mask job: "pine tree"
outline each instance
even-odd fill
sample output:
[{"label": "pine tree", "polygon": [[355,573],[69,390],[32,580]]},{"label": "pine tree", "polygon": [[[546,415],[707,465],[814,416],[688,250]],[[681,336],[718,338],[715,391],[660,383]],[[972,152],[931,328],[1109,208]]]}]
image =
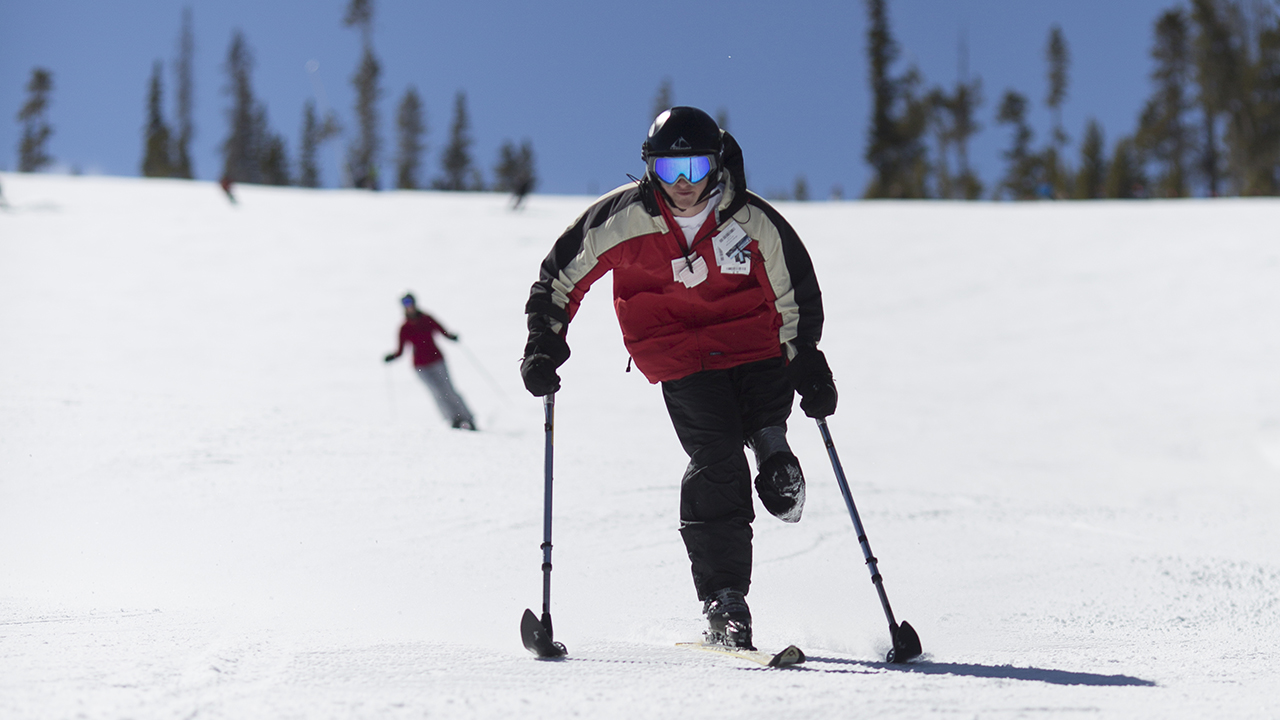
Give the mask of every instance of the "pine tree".
[{"label": "pine tree", "polygon": [[996,192],[998,197],[1003,193],[1016,200],[1028,200],[1036,198],[1041,184],[1041,158],[1031,151],[1033,133],[1026,120],[1027,101],[1024,95],[1012,90],[1007,90],[998,111],[997,120],[1000,124],[1012,126],[1013,134],[1011,147],[1003,153],[1006,163],[1006,172]]},{"label": "pine tree", "polygon": [[499,152],[499,160],[494,169],[495,182],[493,187],[495,191],[520,193],[522,188],[525,195],[536,186],[536,173],[534,165],[534,155],[531,142],[525,139],[518,149],[511,141],[504,142]]},{"label": "pine tree", "polygon": [[144,138],[144,156],[141,167],[143,177],[170,177],[175,170],[170,156],[171,140],[170,131],[164,120],[162,110],[163,105],[162,90],[162,64],[157,60],[153,65],[153,70],[149,84],[147,111],[147,121]]},{"label": "pine tree", "polygon": [[190,148],[194,135],[194,87],[193,74],[194,52],[194,39],[191,10],[188,6],[182,12],[182,28],[178,44],[178,58],[175,66],[176,84],[176,119],[172,150],[170,154],[173,166],[172,175],[179,178],[190,179],[195,177],[190,152]]},{"label": "pine tree", "polygon": [[258,163],[260,148],[255,135],[255,114],[257,103],[252,90],[251,75],[253,62],[251,52],[241,32],[237,30],[234,34],[224,69],[228,75],[228,84],[225,89],[233,103],[228,111],[229,133],[222,145],[223,157],[223,177],[235,182],[260,183],[260,169]]},{"label": "pine tree", "polygon": [[348,171],[355,187],[375,190],[379,188],[377,159],[381,148],[381,139],[378,131],[379,119],[377,109],[377,101],[381,93],[378,82],[381,71],[380,65],[370,49],[366,46],[359,69],[352,79],[352,83],[356,90],[356,112],[359,134],[355,143],[349,148]]},{"label": "pine tree", "polygon": [[357,93],[355,111],[359,133],[355,143],[348,149],[348,172],[355,187],[375,190],[379,189],[378,159],[381,149],[377,103],[381,94],[379,83],[381,67],[372,50],[372,29],[373,7],[372,0],[351,0],[343,23],[349,27],[360,27],[363,50],[360,64],[351,81]]},{"label": "pine tree", "polygon": [[958,174],[955,182],[960,197],[969,200],[979,199],[983,192],[983,184],[971,167],[969,159],[969,141],[982,128],[974,119],[975,111],[982,103],[981,78],[976,78],[971,81],[958,84],[951,98],[952,130],[952,141],[958,157]]},{"label": "pine tree", "polygon": [[237,30],[234,34],[224,67],[229,77],[225,90],[233,102],[228,110],[229,132],[222,145],[223,157],[223,177],[233,182],[285,185],[289,183],[288,161],[283,138],[271,132],[268,124],[266,107],[256,99],[252,87],[251,75],[253,64],[252,54],[242,33]]},{"label": "pine tree", "polygon": [[1272,13],[1258,35],[1258,54],[1254,79],[1259,104],[1258,115],[1258,154],[1254,160],[1260,189],[1266,187],[1270,195],[1280,194],[1280,17]]},{"label": "pine tree", "polygon": [[321,146],[327,141],[340,133],[340,126],[332,112],[321,122],[317,115],[314,102],[309,99],[304,106],[304,114],[298,180],[298,186],[316,188],[321,186],[321,182],[317,157]]},{"label": "pine tree", "polygon": [[1143,157],[1133,137],[1126,137],[1117,142],[1106,178],[1106,197],[1116,199],[1133,199],[1146,197],[1146,179],[1143,170]]},{"label": "pine tree", "polygon": [[290,184],[289,162],[285,143],[282,137],[278,135],[272,134],[266,137],[261,157],[261,171],[262,183],[268,185],[285,186]]},{"label": "pine tree", "polygon": [[53,133],[53,129],[48,120],[47,115],[53,84],[53,77],[51,71],[38,66],[33,71],[26,87],[27,99],[17,115],[17,119],[23,127],[18,149],[18,172],[35,172],[53,163],[53,158],[48,154],[47,143]]},{"label": "pine tree", "polygon": [[1233,97],[1239,97],[1239,63],[1233,35],[1227,23],[1227,5],[1220,0],[1192,0],[1192,16],[1197,28],[1195,60],[1199,97],[1203,120],[1202,131],[1202,151],[1199,165],[1212,197],[1222,193],[1222,165],[1218,127],[1220,119],[1228,110]]},{"label": "pine tree", "polygon": [[661,81],[658,89],[653,98],[651,120],[656,119],[658,115],[674,106],[674,99],[672,81],[671,77],[666,77]]},{"label": "pine tree", "polygon": [[345,27],[357,27],[361,29],[363,45],[368,48],[371,44],[373,9],[373,0],[350,0],[343,21]]},{"label": "pine tree", "polygon": [[397,116],[398,139],[397,150],[397,187],[401,189],[416,189],[420,187],[419,177],[422,155],[425,150],[424,138],[427,128],[421,101],[415,88],[411,86],[406,91],[399,105]]},{"label": "pine tree", "polygon": [[1190,31],[1184,11],[1173,9],[1162,14],[1156,24],[1154,45],[1151,54],[1157,65],[1151,76],[1155,87],[1154,94],[1147,102],[1141,116],[1136,141],[1139,147],[1155,161],[1158,171],[1153,194],[1160,197],[1184,197],[1188,195],[1191,158],[1194,149],[1193,130],[1186,117],[1193,107],[1187,91],[1191,80],[1192,68]]},{"label": "pine tree", "polygon": [[1067,96],[1069,56],[1068,47],[1060,27],[1055,24],[1051,29],[1046,48],[1046,58],[1048,66],[1048,93],[1046,99],[1046,104],[1053,114],[1054,122],[1050,145],[1046,152],[1043,163],[1046,182],[1052,190],[1055,197],[1065,197],[1067,193],[1067,180],[1068,174],[1062,162],[1068,138],[1062,123],[1062,105]]},{"label": "pine tree", "polygon": [[926,100],[917,96],[919,76],[914,67],[901,77],[891,77],[890,69],[899,51],[890,31],[885,0],[866,0],[869,17],[868,41],[873,102],[873,111],[865,157],[876,172],[865,193],[867,198],[920,198],[926,196],[925,182],[928,172],[923,136],[927,129],[928,107]]},{"label": "pine tree", "polygon": [[794,185],[793,195],[794,201],[808,201],[810,197],[807,180],[802,174],[796,178]]},{"label": "pine tree", "polygon": [[718,126],[721,130],[728,130],[729,126],[729,120],[728,109],[721,107],[716,111],[715,119]]},{"label": "pine tree", "polygon": [[[950,199],[977,199],[982,194],[982,184],[970,166],[968,151],[969,140],[978,131],[979,126],[974,119],[974,113],[981,100],[981,79],[971,81],[961,80],[950,93],[936,87],[927,97],[929,108],[929,125],[933,128],[938,149],[934,172],[938,197]],[[957,160],[957,171],[952,174],[950,160],[953,154]]]},{"label": "pine tree", "polygon": [[1100,199],[1106,197],[1106,182],[1108,174],[1108,166],[1105,150],[1105,142],[1102,127],[1094,118],[1089,120],[1081,147],[1081,162],[1076,174],[1075,187],[1073,195],[1074,199]]},{"label": "pine tree", "polygon": [[443,152],[442,165],[445,174],[433,182],[433,188],[454,191],[477,190],[484,189],[478,172],[473,165],[470,149],[472,141],[469,128],[469,119],[466,106],[466,94],[460,90],[455,97],[455,105],[449,143]]}]

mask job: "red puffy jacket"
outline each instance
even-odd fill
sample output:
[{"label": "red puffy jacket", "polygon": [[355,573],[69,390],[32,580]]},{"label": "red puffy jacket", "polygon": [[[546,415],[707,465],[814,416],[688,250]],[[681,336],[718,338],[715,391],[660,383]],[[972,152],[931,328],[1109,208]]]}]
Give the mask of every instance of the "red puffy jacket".
[{"label": "red puffy jacket", "polygon": [[[724,186],[720,202],[692,242],[687,245],[666,204],[647,179],[618,189],[597,200],[560,238],[541,266],[540,278],[533,286],[525,312],[546,317],[567,326],[590,286],[606,272],[613,270],[614,304],[625,344],[637,366],[652,383],[677,379],[705,369],[721,369],[781,355],[785,344],[816,345],[820,338],[823,319],[821,295],[808,253],[792,228],[770,204],[743,188],[740,152],[728,133],[721,180]],[[718,261],[713,237],[736,223],[745,233],[746,266],[724,267]],[[706,264],[707,278],[691,288],[676,278],[675,271],[682,264],[692,265],[699,257]]]}]

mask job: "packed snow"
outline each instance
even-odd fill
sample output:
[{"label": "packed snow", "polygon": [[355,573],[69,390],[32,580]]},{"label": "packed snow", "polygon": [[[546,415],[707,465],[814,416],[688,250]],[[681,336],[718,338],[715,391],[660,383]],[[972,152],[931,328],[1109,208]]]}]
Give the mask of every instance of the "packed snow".
[{"label": "packed snow", "polygon": [[[588,296],[568,335],[573,350],[556,403],[552,618],[568,659],[539,662],[522,647],[517,624],[525,607],[540,611],[544,428],[541,405],[519,382],[524,300],[544,254],[591,198],[533,196],[517,211],[504,195],[239,188],[235,206],[210,182],[2,174],[0,220],[0,718],[491,718],[1280,717],[1280,200],[1043,203],[849,202],[779,204],[807,244],[822,282],[827,317],[823,341],[841,396],[830,427],[896,614],[918,630],[926,655],[905,667],[883,663],[889,631],[816,426],[796,409],[789,434],[809,480],[802,522],[786,526],[758,508],[752,607],[759,646],[800,645],[810,661],[787,671],[675,647],[700,636],[700,616],[677,527],[678,483],[686,462],[656,387],[630,371],[604,279]],[[476,413],[481,432],[450,430],[405,358],[385,365],[402,318],[397,298],[407,290],[461,340],[442,344],[455,384]]]}]

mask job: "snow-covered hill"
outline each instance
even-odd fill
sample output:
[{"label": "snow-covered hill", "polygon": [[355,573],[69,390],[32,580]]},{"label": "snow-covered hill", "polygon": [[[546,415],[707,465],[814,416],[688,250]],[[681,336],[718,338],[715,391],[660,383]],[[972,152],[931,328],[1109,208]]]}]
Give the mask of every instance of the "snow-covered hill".
[{"label": "snow-covered hill", "polygon": [[[536,196],[519,212],[497,195],[238,188],[235,207],[211,183],[1,174],[8,209],[0,209],[0,718],[842,717],[1021,717],[1278,718],[1280,710],[1280,273],[1280,202],[1265,200],[1047,204],[827,203],[781,205],[814,255],[828,313],[824,342],[842,397],[831,427],[897,614],[918,629],[928,656],[907,668],[882,664],[888,632],[816,428],[797,411],[790,434],[810,481],[805,519],[792,527],[759,513],[752,605],[759,645],[801,644],[813,659],[799,670],[773,671],[673,647],[700,634],[699,613],[677,529],[678,482],[685,463],[657,390],[627,366],[604,280],[587,299],[570,335],[574,347],[557,400],[554,619],[569,660],[538,663],[519,645],[518,616],[541,601],[542,406],[519,383],[524,297],[551,242],[590,199]],[[405,361],[388,366],[405,289],[463,339],[444,348],[457,385],[478,415],[482,433],[448,430]]]}]

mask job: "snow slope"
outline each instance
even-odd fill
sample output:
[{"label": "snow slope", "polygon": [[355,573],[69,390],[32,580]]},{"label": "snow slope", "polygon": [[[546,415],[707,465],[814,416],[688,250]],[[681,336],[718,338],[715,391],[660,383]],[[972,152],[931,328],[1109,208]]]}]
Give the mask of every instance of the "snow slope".
[{"label": "snow slope", "polygon": [[[1265,200],[1047,204],[853,203],[783,204],[816,260],[828,315],[824,343],[842,395],[830,425],[896,612],[919,630],[927,658],[906,668],[881,663],[889,635],[816,428],[797,411],[790,434],[810,481],[803,522],[789,527],[759,512],[752,605],[761,646],[799,643],[813,658],[801,670],[777,671],[673,647],[700,634],[698,612],[675,522],[683,457],[657,391],[627,365],[604,280],[588,298],[569,335],[574,350],[557,401],[553,617],[570,659],[539,663],[519,645],[518,616],[541,601],[542,406],[519,383],[524,297],[551,242],[589,199],[537,196],[517,213],[498,195],[239,188],[235,207],[211,183],[1,174],[8,209],[0,210],[0,718],[168,718],[675,717],[1280,717],[1280,299],[1280,202]],[[463,340],[444,348],[456,383],[483,424],[480,434],[448,430],[405,361],[385,366],[400,318],[397,296],[408,289]]]}]

